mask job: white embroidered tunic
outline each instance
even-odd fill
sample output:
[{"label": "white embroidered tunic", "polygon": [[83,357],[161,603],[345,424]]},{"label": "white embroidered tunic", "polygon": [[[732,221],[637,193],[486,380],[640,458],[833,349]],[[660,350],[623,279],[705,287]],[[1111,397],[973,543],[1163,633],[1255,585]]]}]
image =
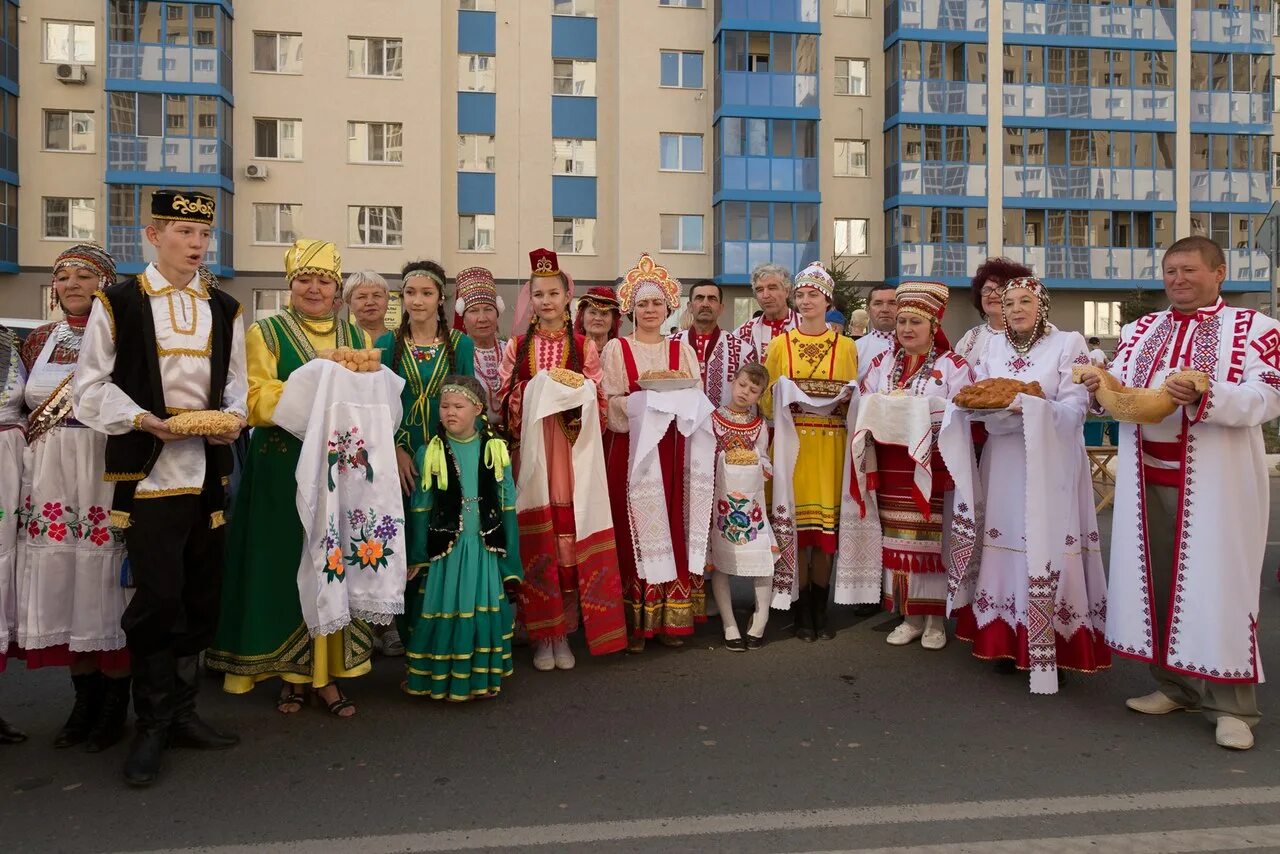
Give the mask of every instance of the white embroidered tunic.
[{"label": "white embroidered tunic", "polygon": [[474,376],[486,389],[486,412],[491,424],[496,425],[501,424],[501,409],[499,391],[501,384],[500,369],[507,340],[498,338],[493,348],[482,348],[477,344],[474,349]]},{"label": "white embroidered tunic", "polygon": [[977,364],[981,362],[989,342],[994,338],[1003,337],[1003,332],[994,329],[984,321],[966,332],[953,348],[953,352],[960,356],[972,366],[976,368]]},{"label": "white embroidered tunic", "polygon": [[689,345],[697,356],[705,393],[715,408],[728,404],[730,396],[729,388],[741,366],[758,360],[754,347],[734,334],[716,328],[713,332],[707,335],[700,335],[692,328],[674,333],[671,338]]},{"label": "white embroidered tunic", "polygon": [[798,314],[790,309],[787,315],[776,321],[766,319],[763,315],[749,319],[733,333],[739,338],[749,343],[756,353],[756,361],[763,363],[770,343],[777,336],[797,327],[799,320]]},{"label": "white embroidered tunic", "polygon": [[858,378],[860,383],[870,370],[873,360],[881,353],[892,350],[895,344],[895,336],[893,331],[872,330],[856,340],[856,344],[859,371]]}]

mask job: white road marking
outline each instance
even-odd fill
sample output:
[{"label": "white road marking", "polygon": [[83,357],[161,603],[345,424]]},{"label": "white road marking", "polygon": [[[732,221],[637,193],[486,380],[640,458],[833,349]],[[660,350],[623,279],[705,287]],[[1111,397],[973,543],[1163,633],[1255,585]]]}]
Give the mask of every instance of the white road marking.
[{"label": "white road marking", "polygon": [[1101,851],[1122,851],[1128,854],[1173,854],[1266,848],[1280,848],[1280,825],[1210,828],[1159,832],[976,842],[872,849],[847,849],[825,852],[807,852],[807,854],[931,854],[1076,854],[1096,854]]},{"label": "white road marking", "polygon": [[[419,833],[184,848],[188,854],[375,854],[410,851],[437,852],[643,840],[869,826],[915,824],[1072,815],[1280,804],[1280,786],[978,801],[877,806],[693,816],[675,816],[647,819],[486,828]],[[995,850],[984,843],[983,851]],[[1025,845],[1017,851],[1031,851]]]}]

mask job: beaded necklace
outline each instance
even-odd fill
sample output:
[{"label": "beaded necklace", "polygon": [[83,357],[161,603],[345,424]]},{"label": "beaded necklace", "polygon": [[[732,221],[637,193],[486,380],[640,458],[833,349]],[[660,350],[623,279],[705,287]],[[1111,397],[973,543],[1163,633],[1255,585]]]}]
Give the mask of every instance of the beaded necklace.
[{"label": "beaded necklace", "polygon": [[912,393],[918,395],[923,394],[925,384],[932,374],[932,370],[937,354],[935,348],[931,348],[925,356],[923,362],[910,378],[903,380],[903,375],[905,371],[907,354],[904,348],[898,348],[895,352],[890,385],[891,390],[905,389],[910,383]]},{"label": "beaded necklace", "polygon": [[[324,338],[333,333],[337,327],[338,320],[335,314],[317,318],[309,318],[290,306],[285,309],[298,325],[318,338]],[[314,321],[324,322],[328,320],[329,324],[327,328],[322,327]]]}]

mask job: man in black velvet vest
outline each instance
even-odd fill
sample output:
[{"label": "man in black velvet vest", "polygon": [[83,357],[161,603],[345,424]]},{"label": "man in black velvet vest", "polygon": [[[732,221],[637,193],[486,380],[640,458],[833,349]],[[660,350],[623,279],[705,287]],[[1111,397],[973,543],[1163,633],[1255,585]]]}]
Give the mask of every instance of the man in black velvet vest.
[{"label": "man in black velvet vest", "polygon": [[[152,197],[152,223],[145,231],[157,257],[139,276],[128,277],[97,294],[86,330],[74,387],[76,413],[84,424],[107,434],[104,479],[115,483],[111,521],[124,530],[129,572],[136,591],[121,620],[132,660],[137,734],[124,769],[127,783],[148,786],[157,779],[164,750],[169,746],[214,749],[231,748],[239,739],[211,728],[196,715],[199,653],[212,641],[218,617],[225,534],[226,484],[232,468],[231,446],[244,427],[248,401],[244,337],[238,301],[216,288],[216,280],[201,267],[212,236],[215,199],[198,192],[157,190]],[[169,416],[192,410],[216,410],[232,414],[239,425],[231,432],[205,437],[173,434],[166,425]]]}]

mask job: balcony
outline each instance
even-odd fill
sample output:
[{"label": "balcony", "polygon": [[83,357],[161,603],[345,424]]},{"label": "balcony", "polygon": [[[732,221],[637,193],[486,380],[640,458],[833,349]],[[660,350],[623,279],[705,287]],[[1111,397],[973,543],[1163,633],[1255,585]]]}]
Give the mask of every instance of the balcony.
[{"label": "balcony", "polygon": [[1056,165],[1004,166],[1003,175],[1003,188],[1005,197],[1035,199],[1078,199],[1144,201],[1174,201],[1174,171],[1170,169],[1135,169]]},{"label": "balcony", "polygon": [[214,138],[179,136],[152,137],[108,134],[108,169],[114,171],[168,173],[189,173],[216,174],[231,177],[231,150],[229,145]]},{"label": "balcony", "polygon": [[769,22],[819,23],[819,0],[718,0],[715,4],[717,25],[723,20],[738,22],[750,21]]},{"label": "balcony", "polygon": [[818,79],[816,74],[725,71],[720,74],[717,83],[716,108],[749,106],[756,107],[818,108]]},{"label": "balcony", "polygon": [[219,85],[229,91],[231,87],[230,56],[214,48],[108,42],[107,76],[114,79]]},{"label": "balcony", "polygon": [[1170,90],[1095,87],[1060,85],[1004,84],[1002,88],[1004,117],[1049,118],[1073,118],[1102,120],[1175,121],[1174,91]]},{"label": "balcony", "polygon": [[900,113],[916,113],[946,115],[950,116],[965,115],[986,118],[987,110],[986,84],[957,81],[929,80],[898,80],[889,85],[886,94],[886,115],[891,117]]},{"label": "balcony", "polygon": [[923,163],[905,162],[891,165],[885,169],[885,197],[890,198],[900,195],[935,195],[985,197],[988,192],[987,167],[983,165],[972,165],[931,162]]},{"label": "balcony", "polygon": [[777,263],[791,270],[798,270],[821,257],[817,240],[810,242],[766,241],[723,241],[715,247],[715,276],[746,276],[761,263]]},{"label": "balcony", "polygon": [[819,188],[819,167],[817,157],[764,157],[724,156],[716,163],[715,191],[803,191],[816,192]]},{"label": "balcony", "polygon": [[1272,95],[1263,93],[1225,92],[1195,90],[1191,91],[1191,121],[1200,123],[1270,125],[1272,119]]},{"label": "balcony", "polygon": [[1192,10],[1191,35],[1193,41],[1211,42],[1216,46],[1272,46],[1273,20],[1272,13],[1262,11],[1252,12],[1229,9],[1212,10]]},{"label": "balcony", "polygon": [[971,245],[955,243],[941,244],[910,243],[889,247],[886,253],[885,264],[885,278],[919,278],[939,280],[962,279],[967,282],[973,271],[988,258],[987,246],[983,244]]},{"label": "balcony", "polygon": [[1265,172],[1238,170],[1191,170],[1191,201],[1196,202],[1254,202],[1269,203],[1271,199],[1270,175]]},{"label": "balcony", "polygon": [[989,9],[986,0],[901,0],[901,2],[888,2],[885,7],[885,36],[890,37],[900,29],[917,29],[950,32],[986,33]]},{"label": "balcony", "polygon": [[1174,39],[1175,25],[1174,10],[1091,4],[1086,5],[1079,2],[1024,2],[1020,0],[1004,0],[1004,32],[1008,34],[1042,35],[1123,39],[1161,40],[1170,41]]}]

